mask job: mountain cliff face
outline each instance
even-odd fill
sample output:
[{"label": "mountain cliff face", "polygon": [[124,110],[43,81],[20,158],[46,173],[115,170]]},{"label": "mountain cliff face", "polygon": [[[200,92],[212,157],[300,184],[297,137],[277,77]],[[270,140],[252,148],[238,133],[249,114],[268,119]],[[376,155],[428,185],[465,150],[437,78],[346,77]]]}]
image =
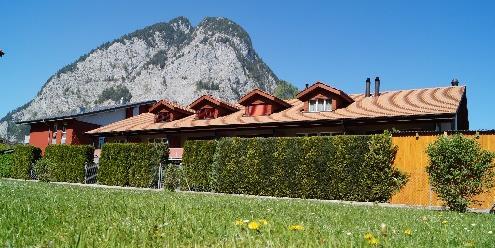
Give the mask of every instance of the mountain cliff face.
[{"label": "mountain cliff face", "polygon": [[166,23],[159,23],[123,36],[116,40],[104,44],[65,67],[49,78],[36,97],[28,103],[4,117],[0,123],[0,135],[12,141],[19,141],[27,131],[26,127],[15,126],[14,121],[54,116],[66,112],[71,112],[80,108],[91,108],[97,105],[111,105],[122,99],[129,102],[166,98],[187,105],[199,96],[207,93],[226,100],[234,101],[251,89],[256,87],[273,93],[277,86],[286,83],[279,80],[253,49],[249,36],[240,26],[225,18],[206,18],[194,28],[185,17],[178,17]]}]

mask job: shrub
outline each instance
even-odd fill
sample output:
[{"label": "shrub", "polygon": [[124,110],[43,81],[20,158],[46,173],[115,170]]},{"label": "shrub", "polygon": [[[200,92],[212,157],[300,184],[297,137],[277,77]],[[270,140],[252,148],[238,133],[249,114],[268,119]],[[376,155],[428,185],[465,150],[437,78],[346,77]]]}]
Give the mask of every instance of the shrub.
[{"label": "shrub", "polygon": [[11,173],[13,161],[13,155],[11,149],[13,148],[6,146],[0,146],[0,177],[6,178],[10,178],[11,177]]},{"label": "shrub", "polygon": [[393,146],[389,133],[384,135],[366,136],[305,137],[299,138],[256,138],[252,139],[234,138],[225,138],[218,141],[213,164],[211,181],[212,189],[218,192],[310,198],[350,200],[359,201],[387,201],[393,193],[402,187],[407,177],[392,167],[397,147]]},{"label": "shrub", "polygon": [[51,176],[50,170],[51,168],[55,168],[56,166],[53,162],[46,158],[41,158],[43,159],[40,159],[35,163],[34,168],[35,174],[38,180],[46,182],[52,181]]},{"label": "shrub", "polygon": [[459,134],[451,137],[440,137],[426,149],[430,160],[429,164],[426,169],[429,175],[430,181],[432,188],[451,210],[465,212],[468,206],[474,202],[473,197],[483,192],[493,186],[493,181],[495,174],[493,161],[495,154],[491,152],[483,150],[479,144],[473,139],[466,138]]},{"label": "shrub", "polygon": [[172,164],[168,164],[165,169],[164,179],[163,180],[164,188],[170,190],[170,191],[174,191],[179,188],[182,176],[182,170],[179,166]]},{"label": "shrub", "polygon": [[109,143],[102,146],[102,154],[98,171],[98,182],[102,184],[111,185],[142,187],[150,187],[156,183],[158,170],[160,163],[164,163],[168,156],[168,146],[163,144],[149,144],[131,143],[127,144]]},{"label": "shrub", "polygon": [[187,140],[184,145],[184,150],[182,162],[183,169],[185,177],[185,181],[182,185],[185,189],[197,191],[210,191],[210,174],[212,169],[213,159],[216,148],[216,140]]},{"label": "shrub", "polygon": [[12,158],[13,165],[11,171],[11,177],[19,179],[31,179],[31,172],[33,165],[41,156],[41,151],[39,148],[29,145],[18,145],[14,147],[14,152]]},{"label": "shrub", "polygon": [[94,149],[92,146],[84,145],[49,145],[45,151],[45,158],[51,161],[48,163],[43,163],[51,166],[48,168],[49,174],[49,178],[51,181],[84,183],[85,175],[85,165],[93,162],[94,154]]}]

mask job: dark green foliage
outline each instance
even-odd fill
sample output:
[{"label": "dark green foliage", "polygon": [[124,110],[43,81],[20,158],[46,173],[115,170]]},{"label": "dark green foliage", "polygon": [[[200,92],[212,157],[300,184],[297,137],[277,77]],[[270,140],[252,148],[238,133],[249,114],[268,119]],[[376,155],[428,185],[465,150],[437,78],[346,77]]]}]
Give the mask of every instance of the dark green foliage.
[{"label": "dark green foliage", "polygon": [[7,145],[1,144],[0,145],[0,178],[10,178],[11,176],[11,172],[13,161],[12,147]]},{"label": "dark green foliage", "polygon": [[11,177],[19,179],[31,179],[31,170],[34,164],[41,156],[41,151],[39,148],[29,145],[18,145],[14,147],[14,152],[12,158],[13,165],[11,169]]},{"label": "dark green foliage", "polygon": [[36,174],[37,179],[44,182],[48,182],[53,181],[51,177],[50,169],[56,167],[56,164],[55,164],[48,159],[46,158],[42,158],[37,161],[34,166],[35,176]]},{"label": "dark green foliage", "polygon": [[286,81],[282,80],[281,80],[279,81],[278,81],[277,85],[274,91],[274,95],[282,99],[291,99],[295,98],[295,97],[299,91],[297,87]]},{"label": "dark green foliage", "polygon": [[183,171],[182,170],[178,165],[172,164],[168,164],[165,169],[164,180],[163,178],[164,184],[164,188],[170,190],[170,191],[174,191],[179,188]]},{"label": "dark green foliage", "polygon": [[204,90],[219,90],[219,84],[213,83],[214,82],[209,83],[209,82],[198,81],[197,83],[196,81],[196,89],[197,91]]},{"label": "dark green foliage", "polygon": [[357,201],[386,201],[399,189],[404,185],[407,177],[391,166],[396,152],[389,134],[365,136],[306,137],[298,138],[256,138],[252,139],[236,138],[225,138],[218,141],[213,166],[211,181],[212,189],[219,192],[264,195],[284,196],[308,198],[350,200]]},{"label": "dark green foliage", "polygon": [[159,165],[165,161],[168,157],[168,146],[163,144],[154,144],[132,143],[127,144],[113,143],[108,143],[103,146],[98,173],[98,183],[108,185],[130,186],[137,187],[150,187],[156,184]]},{"label": "dark green foliage", "polygon": [[429,175],[430,181],[432,188],[451,210],[465,212],[470,204],[475,202],[473,197],[483,192],[492,187],[495,175],[493,160],[495,157],[495,153],[489,151],[483,150],[479,144],[473,139],[465,138],[460,134],[449,137],[440,136],[437,141],[429,145],[427,152],[430,159],[430,163],[426,169]]},{"label": "dark green foliage", "polygon": [[210,191],[210,173],[212,169],[213,159],[216,148],[216,140],[187,140],[184,145],[184,152],[182,164],[186,180],[181,185],[185,190],[204,191]]},{"label": "dark green foliage", "polygon": [[82,145],[49,145],[45,151],[45,158],[51,162],[43,163],[50,165],[46,171],[49,172],[49,181],[66,182],[72,182],[83,183],[85,176],[85,165],[93,163],[94,149],[92,146]]},{"label": "dark green foliage", "polygon": [[108,88],[106,88],[99,96],[96,102],[98,104],[100,104],[108,100],[111,100],[115,102],[120,102],[121,98],[123,101],[123,103],[127,103],[131,100],[132,96],[132,95],[126,86],[122,85],[118,85]]}]

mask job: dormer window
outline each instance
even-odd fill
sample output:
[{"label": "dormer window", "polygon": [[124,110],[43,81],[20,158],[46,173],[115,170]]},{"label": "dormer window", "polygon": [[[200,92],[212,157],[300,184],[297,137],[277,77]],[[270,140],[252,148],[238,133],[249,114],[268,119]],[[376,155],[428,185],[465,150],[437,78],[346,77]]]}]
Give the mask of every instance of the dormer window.
[{"label": "dormer window", "polygon": [[245,112],[244,116],[259,116],[270,115],[277,112],[282,111],[292,106],[290,104],[272,95],[259,89],[255,89],[248,93],[239,100],[239,104],[245,106]]},{"label": "dormer window", "polygon": [[201,108],[197,113],[197,119],[214,119],[215,117],[215,109],[211,108]]},{"label": "dormer window", "polygon": [[204,95],[199,98],[189,105],[189,108],[196,111],[196,119],[212,119],[227,115],[238,111],[238,108],[230,104],[217,99],[212,96],[208,95]]},{"label": "dormer window", "polygon": [[165,100],[161,100],[154,105],[150,108],[149,112],[155,114],[155,123],[162,123],[174,121],[188,116],[194,114],[193,110],[188,109],[178,105],[179,104],[175,103]]},{"label": "dormer window", "polygon": [[320,82],[316,82],[316,83],[300,92],[296,96],[300,101],[304,102],[304,107],[300,110],[303,112],[318,112],[333,111],[346,107],[355,101],[345,93],[343,91],[339,90]]},{"label": "dormer window", "polygon": [[166,111],[168,112],[159,112],[155,117],[155,123],[161,123],[168,122],[172,120],[172,116],[170,112]]},{"label": "dormer window", "polygon": [[309,112],[315,112],[332,111],[332,100],[330,99],[318,99],[314,100],[310,100],[309,103]]}]

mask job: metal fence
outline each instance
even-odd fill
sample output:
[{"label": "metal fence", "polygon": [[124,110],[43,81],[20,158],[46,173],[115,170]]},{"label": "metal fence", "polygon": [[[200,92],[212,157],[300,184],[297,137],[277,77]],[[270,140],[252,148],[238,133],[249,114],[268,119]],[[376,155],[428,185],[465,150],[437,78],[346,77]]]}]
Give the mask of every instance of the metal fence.
[{"label": "metal fence", "polygon": [[93,184],[97,182],[97,176],[99,165],[98,163],[86,163],[85,166],[85,181],[84,179],[85,184]]}]

